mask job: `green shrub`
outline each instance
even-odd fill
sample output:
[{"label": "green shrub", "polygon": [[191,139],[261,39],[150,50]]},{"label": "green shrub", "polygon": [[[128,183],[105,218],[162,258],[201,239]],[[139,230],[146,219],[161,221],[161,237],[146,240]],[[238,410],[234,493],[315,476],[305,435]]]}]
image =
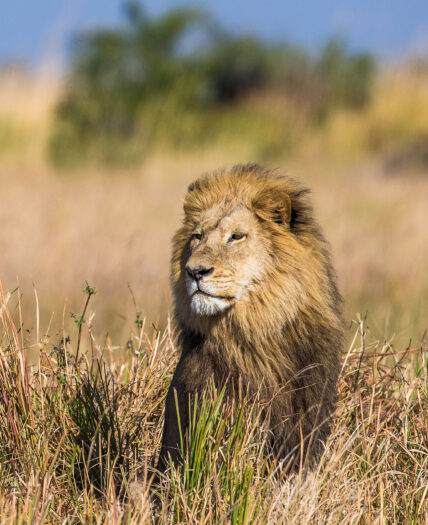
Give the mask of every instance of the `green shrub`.
[{"label": "green shrub", "polygon": [[319,115],[324,116],[335,106],[344,106],[358,109],[364,106],[369,100],[373,74],[374,70],[374,59],[367,54],[358,54],[350,57],[346,52],[346,47],[344,42],[339,39],[332,39],[327,44],[322,51],[317,65],[318,75],[321,81],[321,91],[322,98],[319,110]]},{"label": "green shrub", "polygon": [[[48,151],[51,159],[56,165],[71,166],[84,161],[94,161],[106,164],[124,164],[138,162],[147,151],[160,141],[173,148],[198,145],[222,135],[223,129],[212,122],[211,113],[225,107],[233,115],[244,97],[254,92],[272,90],[294,99],[298,105],[303,104],[309,108],[308,115],[318,118],[325,115],[336,106],[361,107],[368,100],[373,69],[373,61],[366,55],[349,56],[342,41],[332,40],[320,55],[313,57],[292,45],[269,45],[252,36],[233,36],[225,33],[207,13],[191,8],[172,9],[158,18],[149,18],[137,3],[131,2],[125,5],[126,24],[117,29],[105,29],[77,35],[74,44],[68,82],[62,99],[58,104]],[[252,115],[249,111],[247,127],[250,133],[236,134],[244,141],[254,142]],[[272,154],[283,149],[282,142],[262,145],[263,154]],[[289,129],[290,114],[280,115],[283,129]],[[258,121],[257,110],[254,117]]]}]

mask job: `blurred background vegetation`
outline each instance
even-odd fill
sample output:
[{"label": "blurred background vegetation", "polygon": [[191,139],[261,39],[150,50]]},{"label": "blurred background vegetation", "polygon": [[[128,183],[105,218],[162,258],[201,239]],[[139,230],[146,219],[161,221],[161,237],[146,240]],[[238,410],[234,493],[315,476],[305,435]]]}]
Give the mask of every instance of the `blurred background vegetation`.
[{"label": "blurred background vegetation", "polygon": [[360,109],[369,101],[373,84],[374,60],[367,54],[348,54],[345,40],[332,39],[314,56],[293,45],[273,45],[265,43],[252,36],[229,34],[206,12],[188,8],[175,8],[156,18],[149,17],[137,2],[128,2],[124,8],[126,23],[118,29],[94,31],[78,35],[75,39],[68,85],[56,109],[53,132],[49,142],[50,159],[59,166],[72,166],[88,160],[117,165],[139,162],[153,147],[192,148],[221,140],[228,141],[236,132],[236,122],[245,121],[239,140],[254,142],[262,157],[278,155],[289,149],[299,138],[292,130],[292,121],[286,111],[276,115],[264,115],[264,109],[244,102],[251,96],[261,92],[266,96],[284,96],[293,101],[296,111],[304,106],[308,123],[320,124],[337,107]]},{"label": "blurred background vegetation", "polygon": [[22,306],[27,315],[39,307],[41,324],[59,324],[80,308],[82,284],[87,280],[100,291],[93,300],[95,330],[120,338],[137,313],[163,325],[171,308],[168,282],[170,239],[181,218],[181,202],[187,185],[202,172],[241,162],[260,162],[296,177],[313,190],[314,207],[333,249],[341,287],[346,300],[347,320],[368,312],[371,327],[380,338],[421,339],[428,325],[427,227],[428,176],[428,61],[422,55],[389,62],[348,48],[346,38],[334,36],[312,51],[290,42],[272,43],[256,36],[228,30],[208,12],[194,7],[176,7],[155,15],[149,14],[140,2],[126,2],[120,25],[75,32],[64,70],[49,62],[33,69],[13,59],[0,67],[0,276],[7,290],[19,286],[28,299]]}]

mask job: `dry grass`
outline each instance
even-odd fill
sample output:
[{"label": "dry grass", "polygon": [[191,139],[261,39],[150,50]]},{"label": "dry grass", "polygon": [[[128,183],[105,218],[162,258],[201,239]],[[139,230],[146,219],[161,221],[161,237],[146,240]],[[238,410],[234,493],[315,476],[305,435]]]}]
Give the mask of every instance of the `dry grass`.
[{"label": "dry grass", "polygon": [[35,74],[27,73],[18,69],[0,70],[0,158],[4,160],[26,160],[31,163],[43,161],[46,142],[48,138],[53,111],[60,92],[60,79],[57,73],[48,67]]},{"label": "dry grass", "polygon": [[[3,430],[0,437],[0,523],[147,523],[156,518],[158,523],[285,523],[291,524],[329,523],[426,523],[428,516],[428,361],[425,347],[394,351],[391,346],[368,335],[364,319],[357,320],[354,326],[355,335],[344,360],[339,386],[340,398],[331,436],[319,466],[313,471],[287,475],[283,467],[278,469],[265,461],[261,408],[249,400],[235,407],[206,399],[202,411],[202,420],[194,430],[196,443],[182,468],[166,474],[157,506],[151,503],[148,488],[150,482],[152,457],[159,450],[163,403],[175,361],[174,337],[169,327],[163,334],[136,323],[126,348],[113,348],[108,344],[100,346],[94,338],[88,317],[82,319],[83,331],[90,337],[84,346],[90,350],[77,359],[73,356],[79,343],[78,328],[64,326],[62,332],[39,340],[27,336],[19,320],[20,298],[17,291],[12,296],[2,294],[0,308],[0,422]],[[32,344],[38,348],[38,361],[32,368],[27,365],[27,356]]]},{"label": "dry grass", "polygon": [[352,159],[356,160],[370,152],[387,151],[403,144],[417,137],[428,133],[428,73],[427,68],[407,65],[397,69],[391,68],[381,72],[377,78],[371,103],[360,111],[354,112],[343,110],[336,111],[329,119],[326,126],[322,128],[310,138],[309,142],[318,142],[318,147],[323,148],[323,154],[338,159]]},{"label": "dry grass", "polygon": [[[261,160],[250,144],[224,144],[194,153],[155,152],[142,166],[124,172],[106,172],[89,167],[77,173],[55,173],[44,161],[44,148],[59,85],[47,75],[38,84],[3,82],[0,94],[0,275],[5,291],[1,293],[0,364],[0,523],[147,523],[156,512],[160,523],[428,523],[428,432],[427,407],[428,370],[424,337],[428,319],[427,228],[428,176],[422,167],[393,177],[384,170],[382,153],[428,131],[428,84],[426,74],[400,74],[381,78],[371,105],[362,113],[337,113],[319,130],[305,128],[304,116],[296,116],[302,141],[294,156],[279,159],[273,164],[312,188],[316,214],[332,244],[349,322],[361,311],[349,332],[350,344],[340,382],[340,400],[331,437],[318,470],[288,477],[264,463],[261,413],[249,401],[240,407],[207,405],[203,445],[181,472],[172,472],[165,482],[160,507],[155,511],[148,501],[147,484],[152,456],[159,448],[164,397],[175,362],[174,335],[167,321],[169,308],[168,265],[171,237],[180,220],[182,197],[188,183],[202,172],[235,163]],[[82,287],[87,279],[97,289],[81,323]],[[221,421],[227,421],[236,441],[215,441],[224,431]],[[80,358],[76,361],[79,328],[83,328],[80,344]],[[259,109],[273,101],[259,98]],[[277,100],[278,112],[288,105]],[[205,468],[198,469],[203,454]]]},{"label": "dry grass", "polygon": [[[115,174],[86,172],[73,176],[59,176],[42,167],[3,167],[0,177],[0,224],[1,275],[6,289],[17,287],[17,277],[25,298],[26,319],[34,310],[33,282],[39,295],[42,317],[46,322],[54,311],[54,326],[61,324],[64,301],[68,299],[66,310],[76,312],[83,283],[88,279],[99,291],[94,302],[94,328],[97,334],[126,334],[134,309],[128,283],[134,292],[138,308],[153,321],[165,322],[169,307],[168,273],[171,237],[181,218],[181,201],[188,183],[203,171],[245,159],[237,154],[233,159],[211,152],[197,158],[181,157],[153,158],[134,172]],[[375,161],[360,162],[356,165],[344,165],[300,159],[281,163],[280,169],[296,177],[312,189],[316,213],[333,248],[342,290],[346,299],[349,319],[358,311],[369,311],[370,325],[379,337],[389,337],[394,332],[403,332],[403,337],[421,338],[428,317],[426,261],[428,257],[426,204],[428,200],[428,176],[387,178]]]},{"label": "dry grass", "polygon": [[[135,305],[127,284],[132,288],[138,308],[154,322],[165,322],[169,308],[168,265],[171,237],[180,220],[181,203],[187,184],[202,172],[235,163],[261,160],[251,144],[224,144],[197,152],[156,152],[141,166],[131,170],[110,172],[89,168],[73,173],[55,173],[43,160],[44,145],[58,91],[58,79],[51,73],[45,73],[31,82],[15,75],[2,82],[0,92],[0,122],[12,122],[28,138],[16,148],[0,148],[0,225],[1,277],[7,289],[17,287],[17,279],[24,294],[26,319],[34,312],[33,283],[40,297],[40,315],[47,323],[54,311],[53,327],[61,325],[65,301],[67,315],[78,307],[81,288],[87,278],[99,291],[94,302],[94,331],[126,336]],[[428,256],[426,203],[428,199],[428,179],[426,169],[408,170],[394,177],[385,172],[381,155],[370,153],[380,147],[387,151],[402,140],[419,136],[428,129],[428,75],[424,72],[397,71],[380,75],[372,103],[362,112],[336,112],[320,130],[305,128],[305,115],[295,115],[297,133],[306,137],[294,155],[268,163],[295,177],[312,189],[316,213],[332,245],[349,319],[358,311],[368,311],[370,325],[378,337],[388,337],[398,332],[400,344],[412,337],[418,341],[427,327],[428,314],[426,261]],[[261,97],[250,103],[271,118],[274,107],[276,115],[291,113],[290,104],[283,100]]]}]

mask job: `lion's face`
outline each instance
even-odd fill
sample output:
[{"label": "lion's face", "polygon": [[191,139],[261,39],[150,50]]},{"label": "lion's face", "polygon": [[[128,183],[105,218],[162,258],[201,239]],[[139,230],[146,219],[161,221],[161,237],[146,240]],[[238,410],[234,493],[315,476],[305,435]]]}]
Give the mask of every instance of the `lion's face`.
[{"label": "lion's face", "polygon": [[189,232],[189,255],[185,263],[185,281],[192,311],[198,315],[214,315],[226,310],[238,302],[245,299],[248,294],[263,278],[264,270],[268,256],[267,241],[254,214],[242,205],[226,212],[219,206],[207,210],[201,214],[199,220]]},{"label": "lion's face", "polygon": [[[318,289],[319,277],[305,269],[318,266],[316,253],[303,238],[298,229],[304,223],[300,220],[299,201],[297,196],[292,209],[292,185],[280,178],[268,177],[261,173],[233,171],[229,173],[218,173],[202,177],[190,186],[184,201],[184,223],[174,236],[171,266],[171,279],[175,302],[175,312],[181,324],[201,333],[208,333],[219,326],[219,316],[242,327],[256,311],[269,310],[269,315],[264,321],[264,326],[282,322],[284,318],[292,319],[307,299],[306,288]],[[293,216],[293,231],[291,223],[292,212]]]}]

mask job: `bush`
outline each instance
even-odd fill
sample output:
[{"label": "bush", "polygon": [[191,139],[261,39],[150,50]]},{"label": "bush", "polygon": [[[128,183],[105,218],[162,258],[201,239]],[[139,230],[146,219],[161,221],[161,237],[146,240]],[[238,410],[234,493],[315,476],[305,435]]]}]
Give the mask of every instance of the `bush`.
[{"label": "bush", "polygon": [[[367,55],[349,56],[342,41],[334,40],[327,45],[319,57],[312,57],[292,45],[269,45],[251,36],[233,36],[226,34],[208,14],[199,10],[186,8],[173,9],[156,19],[149,18],[137,3],[131,2],[125,5],[126,25],[117,29],[105,29],[78,35],[74,43],[69,79],[63,98],[58,105],[49,147],[50,158],[58,165],[70,165],[87,160],[124,164],[138,161],[160,138],[173,148],[178,144],[199,145],[201,138],[212,136],[211,121],[207,116],[213,109],[227,105],[232,112],[242,98],[255,91],[274,90],[295,98],[309,108],[309,115],[322,118],[335,106],[361,107],[368,100],[373,69],[373,61]],[[265,151],[281,151],[283,147],[276,145],[264,147]],[[281,115],[287,129],[288,115]],[[250,114],[247,129],[252,126]]]},{"label": "bush", "polygon": [[347,56],[345,43],[339,39],[332,39],[325,47],[321,54],[317,65],[318,75],[321,81],[321,92],[323,99],[319,109],[319,115],[325,116],[333,106],[344,106],[358,109],[364,106],[368,101],[370,96],[371,80],[373,76],[374,68],[374,63],[373,58],[366,54],[361,54],[353,56]]}]

